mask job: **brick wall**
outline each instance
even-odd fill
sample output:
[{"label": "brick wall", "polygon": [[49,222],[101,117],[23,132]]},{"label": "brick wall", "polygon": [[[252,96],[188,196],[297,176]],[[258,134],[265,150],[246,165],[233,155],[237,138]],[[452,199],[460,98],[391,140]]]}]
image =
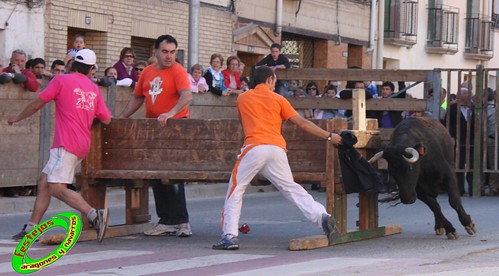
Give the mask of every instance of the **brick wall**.
[{"label": "brick wall", "polygon": [[[131,35],[146,38],[155,39],[160,35],[168,33],[172,35],[178,40],[179,48],[185,50],[187,62],[188,54],[188,4],[170,1],[157,1],[151,0],[137,1],[116,0],[112,1],[94,0],[83,1],[71,0],[60,1],[56,0],[50,2],[46,8],[45,36],[46,60],[50,63],[55,59],[65,58],[67,48],[67,39],[68,28],[79,28],[86,34],[87,42],[87,47],[95,50],[98,58],[99,71],[101,75],[105,67],[113,65],[119,58],[119,53],[123,47],[130,47]],[[232,49],[232,29],[234,22],[232,15],[229,11],[208,6],[202,5],[200,12],[200,45],[199,62],[206,67],[209,65],[209,57],[216,52],[222,54],[225,58],[233,54]],[[90,16],[93,20],[88,26],[84,21],[84,16]],[[73,16],[81,16],[81,18],[70,18],[69,13]]]}]

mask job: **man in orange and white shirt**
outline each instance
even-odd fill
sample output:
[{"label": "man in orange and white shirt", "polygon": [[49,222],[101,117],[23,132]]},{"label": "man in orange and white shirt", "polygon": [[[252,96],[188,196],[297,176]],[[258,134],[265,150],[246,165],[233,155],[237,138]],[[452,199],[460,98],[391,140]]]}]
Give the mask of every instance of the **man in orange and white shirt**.
[{"label": "man in orange and white shirt", "polygon": [[272,68],[265,66],[261,66],[256,69],[254,76],[255,88],[239,95],[236,103],[245,136],[245,140],[232,173],[224,205],[222,221],[223,234],[221,240],[211,248],[215,249],[226,250],[235,250],[239,248],[238,227],[242,205],[242,198],[247,187],[255,175],[259,173],[269,180],[283,195],[287,199],[296,205],[308,220],[322,228],[331,243],[337,237],[338,233],[335,219],[328,213],[323,205],[315,201],[311,195],[301,186],[294,181],[286,155],[286,142],[281,133],[282,120],[289,120],[305,131],[321,138],[336,145],[341,144],[341,137],[337,134],[327,132],[313,123],[301,117],[284,97],[274,92],[275,84],[277,79]]}]

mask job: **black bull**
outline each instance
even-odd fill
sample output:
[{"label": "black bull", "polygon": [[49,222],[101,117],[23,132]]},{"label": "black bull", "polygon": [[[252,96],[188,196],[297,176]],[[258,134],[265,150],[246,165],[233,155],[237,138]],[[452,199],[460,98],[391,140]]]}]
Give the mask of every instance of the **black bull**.
[{"label": "black bull", "polygon": [[448,239],[458,239],[458,234],[452,224],[446,219],[436,198],[440,191],[447,191],[450,205],[457,213],[460,221],[470,235],[475,234],[477,230],[471,218],[463,208],[457,183],[454,165],[454,157],[453,142],[446,128],[438,121],[428,118],[410,118],[403,121],[397,126],[392,135],[390,144],[382,151],[377,154],[368,162],[372,163],[382,157],[388,161],[388,171],[393,177],[398,185],[400,201],[404,204],[413,204],[417,198],[425,203],[434,214],[435,220],[434,228],[437,235],[442,235],[444,228]]}]

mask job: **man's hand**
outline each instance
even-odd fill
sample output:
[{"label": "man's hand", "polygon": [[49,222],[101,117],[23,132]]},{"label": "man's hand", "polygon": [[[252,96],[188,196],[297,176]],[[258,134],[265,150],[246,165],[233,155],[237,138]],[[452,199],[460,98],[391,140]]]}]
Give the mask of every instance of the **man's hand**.
[{"label": "man's hand", "polygon": [[17,73],[21,73],[20,67],[16,64],[13,64],[11,67],[14,72]]},{"label": "man's hand", "polygon": [[199,93],[203,93],[207,91],[206,90],[204,86],[200,84],[199,86],[198,84],[198,89]]},{"label": "man's hand", "polygon": [[332,139],[331,138],[331,143],[336,146],[340,144],[342,144],[342,140],[341,136],[335,133],[332,133],[331,137]]},{"label": "man's hand", "polygon": [[18,119],[17,121],[17,116],[10,116],[8,119],[8,124],[10,125],[14,125],[12,124],[19,121]]},{"label": "man's hand", "polygon": [[173,117],[173,115],[172,115],[168,112],[166,113],[164,113],[160,115],[157,119],[161,126],[164,127],[167,125],[167,121],[168,119]]}]

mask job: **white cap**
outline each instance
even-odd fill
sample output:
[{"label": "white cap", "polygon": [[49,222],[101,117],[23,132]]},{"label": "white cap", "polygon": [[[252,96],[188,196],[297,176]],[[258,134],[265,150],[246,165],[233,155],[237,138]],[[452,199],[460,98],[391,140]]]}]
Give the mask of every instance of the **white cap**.
[{"label": "white cap", "polygon": [[80,49],[75,55],[75,61],[81,63],[89,65],[95,65],[96,63],[96,56],[94,52],[92,50],[88,49]]}]

